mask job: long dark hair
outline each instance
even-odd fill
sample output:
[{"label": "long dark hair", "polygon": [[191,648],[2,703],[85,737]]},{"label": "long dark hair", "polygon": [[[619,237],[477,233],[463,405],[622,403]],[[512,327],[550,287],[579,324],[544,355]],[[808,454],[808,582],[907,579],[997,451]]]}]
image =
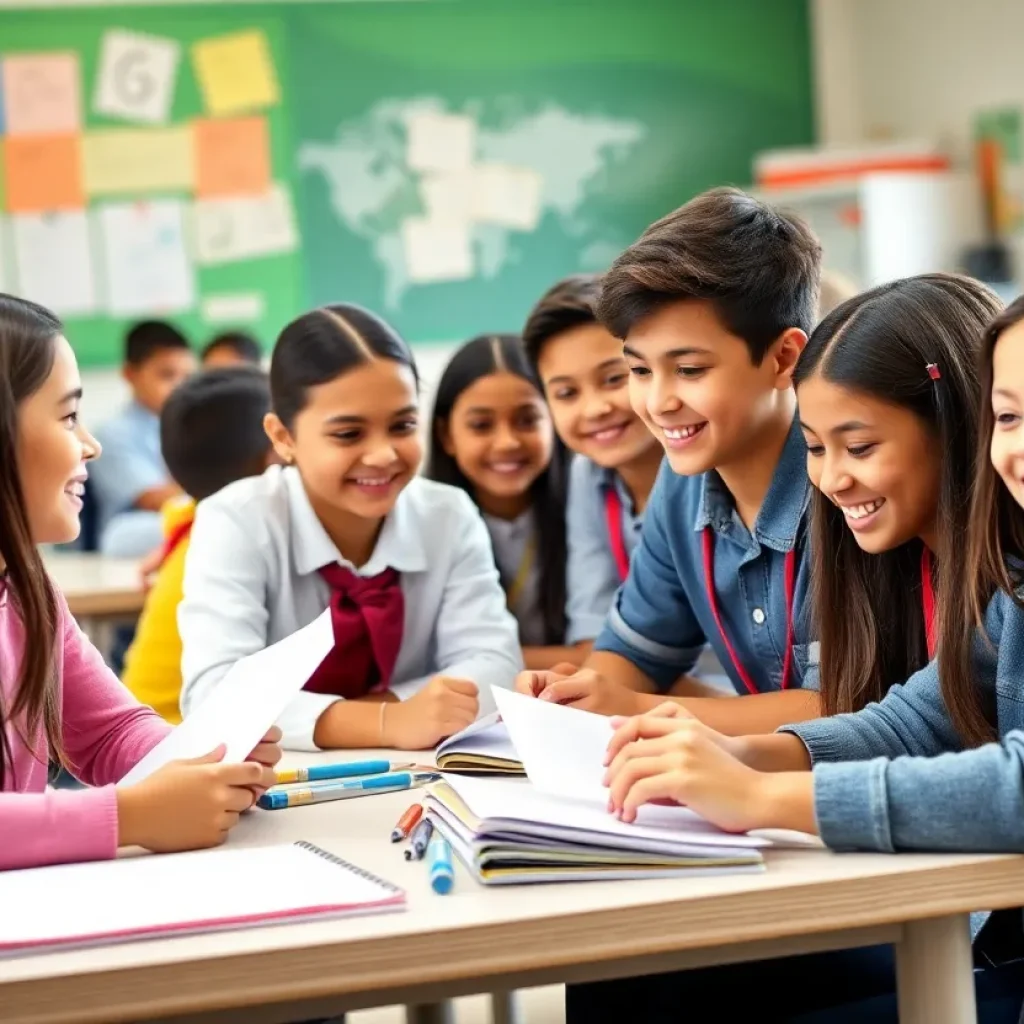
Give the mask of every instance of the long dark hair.
[{"label": "long dark hair", "polygon": [[1016,591],[1020,584],[1019,574],[1011,570],[1008,561],[1024,559],[1024,514],[999,477],[991,461],[990,448],[995,423],[991,400],[993,381],[993,357],[996,344],[1004,331],[1024,320],[1024,297],[1019,297],[991,321],[983,336],[980,355],[981,400],[973,498],[966,547],[964,590],[967,604],[958,621],[950,622],[947,648],[940,666],[944,699],[951,718],[965,744],[976,746],[992,740],[996,734],[994,709],[976,684],[973,654],[976,627],[984,637],[986,608],[996,591],[1002,590],[1024,609],[1024,604]]},{"label": "long dark hair", "polygon": [[306,405],[308,389],[326,383],[374,358],[387,359],[408,367],[416,377],[415,361],[407,343],[390,325],[364,308],[351,304],[334,304],[311,311],[295,319],[282,330],[273,350],[269,375],[273,411],[290,431],[296,416]]},{"label": "long dark hair", "polygon": [[[981,391],[977,371],[977,354],[982,328],[1001,307],[992,291],[970,278],[933,273],[886,284],[841,303],[814,331],[793,375],[797,388],[817,373],[830,382],[907,409],[922,422],[935,439],[940,455],[940,480],[938,504],[937,605],[939,646],[944,647],[955,622],[966,615],[960,586],[965,564],[964,537],[968,529]],[[915,538],[884,554],[868,554],[858,546],[839,509],[819,490],[812,497],[813,612],[821,645],[821,695],[824,714],[851,712],[881,698],[892,684],[903,682],[928,662],[928,648],[919,581],[923,542]],[[928,364],[934,364],[939,378],[934,380]]]},{"label": "long dark hair", "polygon": [[21,620],[26,639],[18,678],[9,709],[3,705],[4,686],[0,686],[0,791],[6,787],[8,770],[13,771],[13,757],[6,726],[11,722],[28,747],[42,724],[52,760],[63,762],[61,713],[55,668],[57,603],[31,530],[18,467],[18,411],[21,404],[41,388],[51,372],[55,355],[55,341],[62,331],[62,323],[44,307],[0,293],[0,554],[6,566],[5,586]]},{"label": "long dark hair", "polygon": [[[463,345],[448,364],[438,384],[431,424],[431,452],[426,475],[434,480],[460,487],[473,497],[474,488],[453,457],[446,452],[439,438],[439,431],[449,422],[455,402],[463,392],[479,379],[498,372],[509,372],[524,379],[543,396],[543,391],[517,335],[488,335],[475,338]],[[540,597],[545,624],[545,640],[550,646],[564,643],[566,624],[565,606],[567,549],[565,527],[565,487],[567,456],[564,447],[556,436],[551,462],[532,484],[530,494],[537,530],[537,557],[540,570]]]}]

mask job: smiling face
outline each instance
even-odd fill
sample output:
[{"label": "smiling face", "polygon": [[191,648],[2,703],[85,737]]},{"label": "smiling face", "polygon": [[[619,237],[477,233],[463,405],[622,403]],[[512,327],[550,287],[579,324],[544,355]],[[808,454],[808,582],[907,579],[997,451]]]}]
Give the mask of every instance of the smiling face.
[{"label": "smiling face", "polygon": [[43,386],[19,405],[17,412],[17,459],[19,476],[33,542],[37,544],[70,542],[81,532],[79,519],[87,474],[86,463],[100,454],[100,446],[78,421],[78,409],[81,397],[81,382],[74,353],[66,339],[59,335],[55,340],[53,365]]},{"label": "smiling face", "polygon": [[196,357],[190,349],[181,347],[171,347],[154,351],[138,365],[128,364],[122,373],[132,389],[136,401],[155,414],[159,415],[167,398],[176,387],[195,372],[197,365]]},{"label": "smiling face", "polygon": [[557,433],[567,447],[606,468],[618,468],[646,455],[656,442],[633,411],[629,401],[628,371],[620,342],[598,324],[591,322],[557,334],[546,341],[538,358],[538,368]]},{"label": "smiling face", "polygon": [[992,464],[1017,504],[1024,508],[1024,320],[1003,331],[996,344],[993,356],[993,385],[991,399],[995,422],[990,448]]},{"label": "smiling face", "polygon": [[830,383],[817,372],[799,386],[798,397],[800,419],[808,449],[807,467],[811,482],[842,510],[846,523],[862,550],[875,554],[891,550],[917,536],[935,549],[941,476],[941,453],[937,439],[924,422],[909,409]]},{"label": "smiling face", "polygon": [[441,444],[473,486],[477,501],[484,510],[500,515],[507,511],[514,516],[528,500],[529,489],[551,461],[553,445],[552,422],[543,398],[529,381],[511,372],[496,372],[480,378],[462,392],[454,404],[448,423],[441,426]]}]

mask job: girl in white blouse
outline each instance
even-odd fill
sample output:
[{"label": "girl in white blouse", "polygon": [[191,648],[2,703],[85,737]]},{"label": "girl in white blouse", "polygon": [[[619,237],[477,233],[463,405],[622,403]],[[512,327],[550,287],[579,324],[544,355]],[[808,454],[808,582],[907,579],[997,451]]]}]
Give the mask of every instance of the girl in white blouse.
[{"label": "girl in white blouse", "polygon": [[211,693],[235,662],[291,634],[331,607],[336,646],[279,720],[286,747],[305,750],[346,747],[430,748],[475,720],[493,685],[510,686],[521,663],[515,619],[508,613],[484,522],[468,497],[458,489],[416,477],[423,456],[418,419],[418,384],[412,353],[396,332],[373,314],[353,305],[334,305],[307,313],[284,328],[273,352],[270,374],[273,410],[266,418],[266,430],[284,464],[230,486],[199,504],[191,537],[178,622],[183,645],[182,711],[185,715]]}]

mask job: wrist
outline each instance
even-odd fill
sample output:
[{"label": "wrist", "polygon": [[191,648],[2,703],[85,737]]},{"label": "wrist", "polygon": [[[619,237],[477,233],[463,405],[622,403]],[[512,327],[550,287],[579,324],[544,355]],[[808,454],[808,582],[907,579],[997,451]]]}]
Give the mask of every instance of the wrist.
[{"label": "wrist", "polygon": [[760,773],[756,787],[756,799],[759,807],[758,818],[763,820],[755,827],[785,829],[817,835],[818,830],[814,808],[814,794],[813,773],[808,770],[771,773]]},{"label": "wrist", "polygon": [[129,786],[122,788],[115,788],[115,795],[117,819],[117,839],[118,847],[138,846],[143,844],[141,840],[141,832],[138,819],[138,799],[137,786]]}]

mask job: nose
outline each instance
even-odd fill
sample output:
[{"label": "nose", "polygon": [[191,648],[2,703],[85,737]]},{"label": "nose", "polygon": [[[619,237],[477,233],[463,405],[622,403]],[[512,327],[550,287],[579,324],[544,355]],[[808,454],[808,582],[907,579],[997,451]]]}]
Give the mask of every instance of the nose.
[{"label": "nose", "polygon": [[382,468],[392,465],[398,458],[396,451],[389,440],[375,446],[363,456],[362,461],[365,466],[376,468]]},{"label": "nose", "polygon": [[584,396],[583,416],[586,420],[598,420],[608,415],[614,407],[609,398],[597,389]]},{"label": "nose", "polygon": [[79,439],[82,449],[82,459],[87,462],[99,458],[102,453],[102,445],[83,427],[79,427]]},{"label": "nose", "polygon": [[821,458],[821,470],[818,485],[820,490],[829,498],[841,494],[852,486],[853,479],[840,460],[831,459],[826,455]]},{"label": "nose", "polygon": [[684,404],[675,391],[674,377],[664,373],[654,372],[651,377],[651,381],[647,391],[647,410],[653,416],[669,414],[678,412]]},{"label": "nose", "polygon": [[520,446],[520,442],[517,434],[509,425],[499,425],[495,433],[493,444],[494,449],[501,452],[517,450]]}]

